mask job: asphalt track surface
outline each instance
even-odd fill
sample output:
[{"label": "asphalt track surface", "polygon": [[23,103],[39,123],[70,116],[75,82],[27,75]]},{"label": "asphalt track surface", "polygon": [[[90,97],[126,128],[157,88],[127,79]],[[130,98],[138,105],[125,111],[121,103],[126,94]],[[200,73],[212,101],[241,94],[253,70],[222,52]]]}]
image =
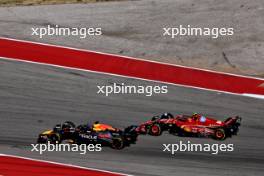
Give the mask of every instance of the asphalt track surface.
[{"label": "asphalt track surface", "polygon": [[[263,146],[264,142],[263,138],[264,124],[263,120],[264,104],[263,100],[240,96],[224,94],[168,85],[169,93],[150,97],[142,95],[113,95],[106,97],[97,93],[97,85],[110,85],[114,83],[124,83],[128,85],[160,85],[156,83],[127,78],[116,77],[100,74],[53,67],[13,61],[0,60],[0,116],[1,120],[0,127],[0,153],[10,154],[71,164],[137,175],[240,175],[262,175],[264,170],[263,166],[264,158]],[[162,112],[171,112],[175,114],[198,112],[224,120],[229,115],[239,115],[243,117],[243,124],[239,135],[222,142],[209,139],[181,138],[165,134],[160,137],[140,136],[137,144],[120,151],[104,148],[102,152],[91,152],[84,155],[74,152],[48,152],[40,155],[36,152],[31,152],[30,144],[36,142],[37,134],[46,129],[51,128],[54,124],[69,120],[79,123],[91,122],[98,120],[121,128],[148,120],[151,116]],[[235,152],[220,152],[217,156],[206,152],[178,152],[174,155],[163,151],[162,144],[179,143],[179,139],[186,143],[188,139],[193,143],[234,143]]]}]

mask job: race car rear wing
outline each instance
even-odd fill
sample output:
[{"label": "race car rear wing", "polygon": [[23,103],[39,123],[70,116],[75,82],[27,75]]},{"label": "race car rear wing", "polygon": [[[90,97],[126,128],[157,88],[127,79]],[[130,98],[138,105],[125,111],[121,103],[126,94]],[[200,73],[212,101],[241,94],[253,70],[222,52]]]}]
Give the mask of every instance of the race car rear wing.
[{"label": "race car rear wing", "polygon": [[238,116],[234,117],[231,117],[227,118],[224,122],[226,126],[231,126],[235,125],[240,126],[241,124],[242,118]]}]

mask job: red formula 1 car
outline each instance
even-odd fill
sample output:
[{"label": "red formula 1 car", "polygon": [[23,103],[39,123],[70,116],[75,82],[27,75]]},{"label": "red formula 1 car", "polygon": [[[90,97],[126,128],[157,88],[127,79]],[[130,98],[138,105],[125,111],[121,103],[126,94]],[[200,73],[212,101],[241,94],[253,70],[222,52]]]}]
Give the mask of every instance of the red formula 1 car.
[{"label": "red formula 1 car", "polygon": [[161,135],[163,131],[169,131],[169,133],[180,136],[204,137],[209,137],[220,140],[224,140],[225,138],[230,137],[237,134],[239,130],[239,128],[241,121],[241,117],[235,116],[237,117],[228,117],[225,121],[221,121],[208,117],[203,116],[199,114],[193,114],[192,116],[184,115],[179,115],[174,117],[169,113],[164,113],[160,118],[155,117],[151,120],[141,124],[138,128],[139,133],[144,134],[149,134],[155,136]]}]

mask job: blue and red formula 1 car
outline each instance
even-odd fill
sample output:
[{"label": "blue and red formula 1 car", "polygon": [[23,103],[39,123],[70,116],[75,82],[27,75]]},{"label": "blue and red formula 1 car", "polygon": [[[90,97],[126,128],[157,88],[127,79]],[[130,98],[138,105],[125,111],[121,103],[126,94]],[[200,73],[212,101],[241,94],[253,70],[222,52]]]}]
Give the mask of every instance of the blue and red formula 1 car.
[{"label": "blue and red formula 1 car", "polygon": [[63,142],[81,144],[100,144],[103,146],[109,146],[114,149],[118,149],[119,150],[130,145],[131,144],[135,144],[137,140],[138,133],[136,131],[136,126],[130,126],[122,130],[113,127],[109,125],[96,122],[92,125],[86,124],[80,125],[76,127],[74,123],[69,121],[67,121],[62,124],[59,124],[54,127],[53,130],[47,130],[39,134],[37,142],[40,143],[45,143],[49,142],[54,144]]},{"label": "blue and red formula 1 car", "polygon": [[210,137],[219,140],[223,140],[234,135],[237,135],[241,121],[241,117],[235,116],[237,117],[229,117],[224,121],[220,121],[210,117],[206,117],[202,115],[196,113],[190,116],[188,115],[178,115],[174,117],[171,113],[165,113],[159,117],[155,116],[150,120],[145,122],[138,126],[137,131],[141,134],[149,134],[155,136],[161,135],[163,131],[167,131],[172,134],[180,136],[203,137]]},{"label": "blue and red formula 1 car", "polygon": [[109,146],[114,149],[119,149],[119,150],[136,143],[138,135],[139,134],[135,131],[136,127],[137,126],[130,126],[122,130],[113,127],[107,124],[102,124],[98,122],[95,122],[91,128],[89,125],[83,124],[85,125],[79,125],[76,129],[75,134],[75,143],[80,144],[100,144],[103,146]]}]

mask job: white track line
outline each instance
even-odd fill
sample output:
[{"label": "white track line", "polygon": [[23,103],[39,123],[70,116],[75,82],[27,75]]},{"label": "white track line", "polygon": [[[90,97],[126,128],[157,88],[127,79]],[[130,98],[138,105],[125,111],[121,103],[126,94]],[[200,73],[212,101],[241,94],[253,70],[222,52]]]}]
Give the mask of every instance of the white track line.
[{"label": "white track line", "polygon": [[[154,80],[147,79],[130,76],[127,76],[110,73],[96,71],[83,69],[76,68],[63,66],[51,64],[42,63],[17,59],[13,58],[1,57],[0,58],[8,60],[12,60],[14,61],[30,63],[42,65],[57,67],[67,69],[89,72],[108,75],[121,77],[126,78],[138,79],[139,80],[154,82],[182,87],[191,88],[202,90],[229,94],[234,95],[245,96],[253,98],[263,99],[262,97],[260,98],[261,94],[260,96],[248,96],[252,94],[245,93],[241,94],[224,91],[212,89],[204,88],[193,86],[179,84]],[[143,59],[137,59],[130,57],[117,55],[87,50],[61,46],[57,45],[48,44],[36,42],[22,40],[9,38],[1,37],[0,38],[0,39],[4,39],[13,41],[17,41],[42,45],[46,46],[50,46],[63,48],[75,50],[80,51],[92,52],[100,54],[102,54],[110,56],[115,56],[122,57],[130,59],[147,61],[148,62],[152,62],[160,64],[167,65],[176,66],[186,68],[199,70],[206,71],[214,73],[217,73],[229,75],[240,77],[250,78],[264,81],[264,79],[260,78],[252,77],[248,76],[244,76],[233,74],[208,70],[189,67],[179,65],[163,63],[162,62],[145,60]]]},{"label": "white track line", "polygon": [[241,95],[246,96],[260,99],[264,99],[264,95],[250,94],[245,93]]},{"label": "white track line", "polygon": [[260,99],[260,96],[262,95],[256,96],[248,96],[253,94],[249,94],[245,93],[241,94],[224,91],[223,91],[212,89],[198,87],[186,85],[184,85],[173,83],[160,81],[147,79],[135,77],[115,74],[103,72],[101,72],[90,70],[76,68],[63,66],[51,64],[42,63],[30,61],[16,59],[12,58],[0,57],[0,59],[12,61],[19,62],[30,63],[40,65],[56,67],[66,69],[75,70],[80,71],[93,73],[114,76],[125,78],[129,78],[134,79],[146,81],[159,83],[163,84],[174,85],[174,86],[190,88],[197,89],[205,91],[208,91],[222,93],[233,95],[250,97],[252,98],[256,98]]},{"label": "white track line", "polygon": [[191,69],[203,71],[214,73],[229,75],[239,77],[241,77],[255,79],[264,81],[264,78],[255,77],[249,76],[240,75],[236,74],[228,73],[217,71],[210,70],[206,69],[197,68],[195,67],[191,67],[174,64],[167,63],[156,61],[149,60],[145,59],[135,58],[127,56],[118,55],[116,54],[112,54],[95,51],[84,49],[78,49],[76,48],[63,46],[59,45],[43,43],[30,41],[17,39],[12,38],[0,37],[0,39],[4,39],[12,41],[24,42],[28,43],[37,44],[45,46],[50,46],[62,48],[74,50],[79,51],[91,52],[94,53],[101,54],[109,56],[114,56],[126,58],[134,60],[146,61],[147,62],[158,63],[158,64],[174,66]]},{"label": "white track line", "polygon": [[216,92],[229,94],[233,95],[237,95],[241,96],[242,94],[235,93],[223,91],[212,89],[203,88],[199,87],[192,86],[179,84],[167,82],[160,81],[147,79],[135,77],[129,76],[120,75],[111,73],[95,71],[91,70],[82,69],[70,67],[63,66],[51,64],[42,63],[30,61],[16,59],[12,58],[0,57],[1,59],[13,61],[20,62],[30,63],[40,65],[56,67],[61,68],[67,69],[80,71],[93,73],[114,76],[125,78],[130,78],[145,81],[154,82],[164,84],[172,85],[181,87],[192,88],[201,90],[210,91]]},{"label": "white track line", "polygon": [[92,168],[79,166],[70,164],[67,164],[56,162],[44,160],[36,159],[25,157],[13,155],[5,154],[0,154],[0,157],[3,156],[11,157],[16,158],[24,159],[34,161],[47,163],[59,165],[64,166],[77,168],[82,169],[95,171],[107,173],[114,174],[118,174],[124,176],[132,176],[134,175],[130,175],[122,173],[115,172],[104,170]]}]

